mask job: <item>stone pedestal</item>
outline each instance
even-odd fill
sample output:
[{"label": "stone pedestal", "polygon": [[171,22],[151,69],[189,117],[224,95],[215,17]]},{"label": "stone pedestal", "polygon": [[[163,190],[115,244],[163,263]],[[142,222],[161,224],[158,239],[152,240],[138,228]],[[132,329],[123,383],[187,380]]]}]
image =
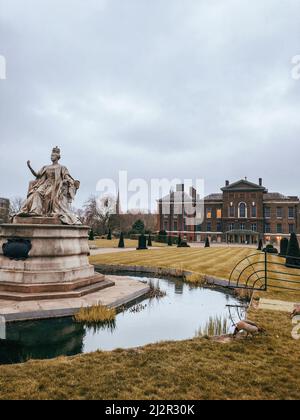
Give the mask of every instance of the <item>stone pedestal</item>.
[{"label": "stone pedestal", "polygon": [[[48,224],[46,219],[34,218],[20,218],[13,224],[0,225],[0,299],[15,300],[31,300],[52,299],[81,297],[90,293],[94,293],[106,287],[113,286],[113,282],[106,280],[104,276],[96,273],[93,266],[89,264],[88,226],[70,226],[59,224],[51,224],[53,220]],[[5,244],[9,242],[13,245],[21,239],[31,244],[27,259],[21,260],[6,252],[7,248]],[[17,223],[21,219],[22,223]]]}]

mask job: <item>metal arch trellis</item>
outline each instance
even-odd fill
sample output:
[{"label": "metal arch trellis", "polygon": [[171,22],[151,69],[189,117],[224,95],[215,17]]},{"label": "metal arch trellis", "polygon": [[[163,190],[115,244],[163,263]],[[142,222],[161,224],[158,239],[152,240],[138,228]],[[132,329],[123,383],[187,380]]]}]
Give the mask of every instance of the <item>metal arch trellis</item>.
[{"label": "metal arch trellis", "polygon": [[[286,264],[279,255],[271,254],[263,252],[249,255],[237,263],[230,274],[229,283],[230,288],[254,291],[266,291],[270,288],[292,291],[296,291],[300,292],[300,257],[285,257],[287,261],[292,261],[293,265],[286,265]],[[289,271],[286,267],[294,269]]]}]

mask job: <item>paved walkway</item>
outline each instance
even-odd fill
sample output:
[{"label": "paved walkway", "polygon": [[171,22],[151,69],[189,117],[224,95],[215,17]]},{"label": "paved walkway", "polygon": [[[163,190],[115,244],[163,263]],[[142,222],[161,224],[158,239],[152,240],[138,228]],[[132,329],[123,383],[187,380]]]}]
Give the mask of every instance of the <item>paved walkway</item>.
[{"label": "paved walkway", "polygon": [[268,310],[273,311],[277,311],[291,313],[294,311],[296,305],[299,305],[299,302],[291,302],[276,300],[267,299],[261,298],[259,304],[258,309]]},{"label": "paved walkway", "polygon": [[[107,254],[114,253],[120,253],[136,251],[136,248],[123,248],[125,249],[119,248],[98,248],[96,249],[92,249],[90,250],[90,254],[91,256]],[[164,248],[156,247],[152,247],[148,249],[151,250],[162,249]]]},{"label": "paved walkway", "polygon": [[100,303],[107,306],[116,307],[126,304],[146,294],[149,290],[148,285],[130,277],[110,276],[106,276],[107,279],[115,282],[115,286],[108,288],[81,298],[52,300],[46,300],[23,302],[0,300],[0,315],[4,316],[7,322],[14,321],[40,319],[54,318],[74,315],[80,308],[95,305]]}]

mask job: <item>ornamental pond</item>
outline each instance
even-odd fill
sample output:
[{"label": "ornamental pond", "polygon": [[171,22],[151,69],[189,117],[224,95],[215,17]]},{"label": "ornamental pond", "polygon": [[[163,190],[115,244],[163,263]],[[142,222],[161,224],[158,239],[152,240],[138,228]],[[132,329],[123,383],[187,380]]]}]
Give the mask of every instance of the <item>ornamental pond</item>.
[{"label": "ornamental pond", "polygon": [[160,299],[143,299],[127,307],[117,315],[115,323],[108,325],[99,325],[95,327],[88,327],[75,322],[72,318],[66,318],[47,320],[13,323],[6,325],[6,340],[0,340],[0,364],[20,363],[32,359],[49,359],[61,356],[70,356],[102,350],[107,351],[118,349],[128,349],[162,341],[181,340],[194,338],[205,328],[211,317],[227,320],[230,328],[232,327],[228,305],[240,305],[239,301],[230,294],[221,290],[198,287],[193,287],[179,279],[150,279],[146,277],[134,277],[139,281],[146,282],[150,281],[159,286],[162,291],[166,292],[166,296]]}]

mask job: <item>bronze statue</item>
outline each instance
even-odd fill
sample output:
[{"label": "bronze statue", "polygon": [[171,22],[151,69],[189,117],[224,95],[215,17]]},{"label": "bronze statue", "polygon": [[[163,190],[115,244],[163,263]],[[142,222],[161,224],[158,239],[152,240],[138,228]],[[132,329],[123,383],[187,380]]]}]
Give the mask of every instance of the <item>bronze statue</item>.
[{"label": "bronze statue", "polygon": [[18,216],[23,217],[58,217],[63,224],[72,225],[77,225],[81,224],[79,219],[71,210],[71,204],[80,186],[80,182],[73,179],[70,174],[67,168],[58,163],[61,157],[60,148],[54,147],[51,156],[52,165],[44,166],[39,172],[35,172],[31,166],[30,160],[27,163],[28,168],[36,179],[30,182],[27,198]]}]

